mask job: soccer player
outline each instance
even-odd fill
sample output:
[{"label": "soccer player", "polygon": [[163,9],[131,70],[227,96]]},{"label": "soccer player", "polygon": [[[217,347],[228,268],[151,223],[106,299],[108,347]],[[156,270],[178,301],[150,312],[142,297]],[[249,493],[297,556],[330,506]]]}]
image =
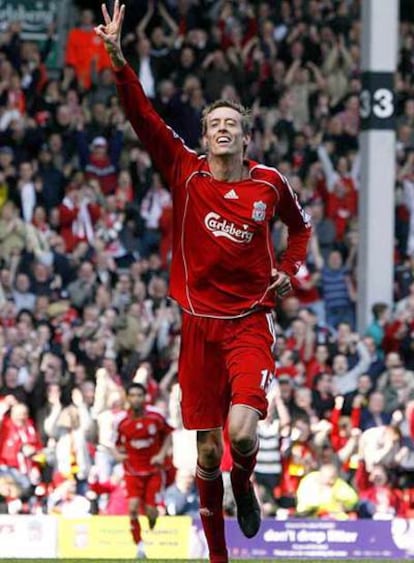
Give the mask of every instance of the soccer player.
[{"label": "soccer player", "polygon": [[[275,295],[284,296],[292,290],[291,279],[304,260],[311,231],[310,224],[287,181],[277,170],[246,159],[245,152],[250,139],[250,113],[241,105],[228,100],[219,100],[205,108],[202,119],[203,143],[207,155],[198,157],[162,120],[146,97],[136,75],[124,58],[120,45],[121,29],[126,7],[115,0],[113,15],[102,5],[104,22],[95,29],[104,42],[112,63],[119,95],[127,117],[171,191],[173,202],[173,247],[170,280],[170,294],[179,304],[183,312],[179,373],[183,421],[186,428],[197,430],[197,464],[196,479],[200,497],[200,514],[209,549],[210,562],[217,563],[228,562],[223,513],[223,482],[219,467],[223,449],[222,429],[227,417],[233,463],[231,481],[236,503],[239,527],[247,537],[253,537],[259,530],[261,519],[260,509],[250,479],[254,467],[258,445],[256,432],[258,420],[265,417],[267,410],[266,391],[274,369],[272,350],[274,339],[271,310],[274,306]],[[288,244],[283,258],[277,267],[271,240],[271,222],[276,213],[288,227]]]},{"label": "soccer player", "polygon": [[162,414],[151,406],[146,406],[146,389],[141,383],[131,383],[127,390],[127,398],[130,408],[125,416],[118,425],[118,434],[115,452],[116,459],[123,462],[132,537],[137,546],[137,557],[145,558],[145,552],[138,515],[143,508],[148,518],[150,530],[155,526],[158,514],[156,504],[156,497],[162,487],[162,469],[165,458],[171,447],[171,433],[173,429],[168,425]]}]

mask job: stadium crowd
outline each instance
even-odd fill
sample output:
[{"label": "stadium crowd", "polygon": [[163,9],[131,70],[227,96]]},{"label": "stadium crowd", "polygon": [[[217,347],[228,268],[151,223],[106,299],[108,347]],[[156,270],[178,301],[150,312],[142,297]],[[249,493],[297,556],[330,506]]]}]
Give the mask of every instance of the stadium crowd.
[{"label": "stadium crowd", "polygon": [[[276,381],[269,393],[269,416],[259,424],[260,448],[254,476],[265,514],[282,518],[292,516],[387,518],[414,515],[414,23],[401,22],[399,60],[394,89],[397,103],[395,277],[395,304],[375,303],[371,323],[363,334],[356,333],[359,162],[360,2],[356,0],[229,1],[207,0],[149,2],[141,14],[130,10],[122,47],[158,112],[191,149],[200,151],[201,113],[205,104],[219,97],[236,99],[253,108],[254,130],[248,157],[278,168],[287,177],[313,222],[314,230],[306,263],[295,277],[295,293],[275,303],[277,338],[275,346]],[[180,311],[168,298],[168,271],[172,230],[170,193],[126,121],[117,97],[109,61],[94,31],[94,13],[83,9],[78,26],[68,33],[64,66],[59,77],[53,77],[44,62],[54,41],[52,32],[43,46],[22,40],[19,21],[0,33],[0,513],[123,514],[127,512],[122,472],[113,455],[116,425],[125,413],[125,388],[132,380],[145,385],[148,403],[160,409],[174,428],[172,453],[166,464],[167,486],[159,504],[161,513],[197,515],[197,496],[194,486],[195,436],[181,427],[176,362],[180,344]],[[278,256],[283,252],[287,233],[276,217],[272,236]],[[229,486],[224,506],[228,515],[235,513]],[[221,469],[229,472],[226,456]]]}]

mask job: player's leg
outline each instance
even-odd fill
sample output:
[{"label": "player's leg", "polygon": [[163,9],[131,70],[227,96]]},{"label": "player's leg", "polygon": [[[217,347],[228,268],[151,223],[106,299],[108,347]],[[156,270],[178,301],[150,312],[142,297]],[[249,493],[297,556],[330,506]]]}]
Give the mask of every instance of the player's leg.
[{"label": "player's leg", "polygon": [[145,558],[145,552],[142,538],[140,522],[139,521],[139,515],[141,503],[142,491],[143,483],[141,477],[126,475],[125,480],[128,502],[128,507],[130,523],[130,531],[134,542],[137,547],[137,557],[141,558]]},{"label": "player's leg", "polygon": [[216,428],[215,430],[197,432],[197,449],[198,453],[196,475],[196,482],[198,487],[200,499],[200,515],[206,537],[209,550],[210,561],[213,563],[226,563],[228,559],[225,537],[225,533],[223,509],[223,499],[224,491],[220,465],[223,449],[221,430]]},{"label": "player's leg", "polygon": [[222,428],[227,417],[230,396],[227,375],[219,341],[222,323],[214,319],[195,317],[183,312],[178,378],[181,396],[181,406],[184,428],[198,430],[206,430]]},{"label": "player's leg", "polygon": [[232,487],[237,508],[237,516],[239,525],[243,533],[250,538],[257,534],[260,527],[261,519],[261,514],[260,507],[255,496],[253,486],[250,478],[254,470],[258,448],[257,427],[257,423],[259,419],[259,414],[250,408],[240,405],[234,405],[231,410],[229,418],[229,434],[231,446],[231,453],[233,461],[233,466],[230,475]]},{"label": "player's leg", "polygon": [[179,381],[182,395],[181,404],[184,427],[197,430],[197,464],[196,481],[200,497],[200,514],[209,549],[211,561],[217,563],[228,561],[225,539],[223,508],[223,483],[220,466],[223,449],[221,431],[227,415],[229,403],[229,387],[220,346],[220,323],[216,320],[193,317],[184,313],[183,317],[181,347],[179,366]]},{"label": "player's leg", "polygon": [[155,527],[158,516],[157,499],[161,492],[162,484],[162,477],[161,472],[149,476],[146,483],[145,491],[144,495],[145,501],[145,512],[148,519],[149,528],[152,530]]},{"label": "player's leg", "polygon": [[256,459],[258,448],[257,425],[259,418],[259,414],[254,410],[243,405],[236,404],[232,406],[229,417],[229,434],[232,459],[233,459],[232,480],[233,488],[236,488],[235,493],[239,493],[246,492],[248,488],[248,483],[255,467]]},{"label": "player's leg", "polygon": [[132,537],[134,542],[137,547],[137,551],[136,553],[138,558],[145,558],[145,553],[144,546],[142,538],[141,529],[139,518],[140,502],[138,498],[129,498],[128,502],[128,506],[130,523],[130,529]]},{"label": "player's leg", "polygon": [[150,530],[151,530],[155,527],[158,516],[158,510],[156,506],[153,506],[147,505],[145,511],[148,519],[148,523]]},{"label": "player's leg", "polygon": [[266,390],[274,371],[274,362],[272,351],[274,340],[273,327],[270,316],[263,313],[257,313],[245,318],[234,321],[225,328],[230,334],[223,340],[226,353],[226,361],[229,371],[232,405],[229,416],[229,435],[233,465],[231,472],[231,481],[237,507],[237,518],[243,533],[248,537],[252,537],[258,532],[260,525],[260,508],[254,493],[251,477],[255,466],[258,447],[257,428],[258,421],[266,416],[267,408]]}]

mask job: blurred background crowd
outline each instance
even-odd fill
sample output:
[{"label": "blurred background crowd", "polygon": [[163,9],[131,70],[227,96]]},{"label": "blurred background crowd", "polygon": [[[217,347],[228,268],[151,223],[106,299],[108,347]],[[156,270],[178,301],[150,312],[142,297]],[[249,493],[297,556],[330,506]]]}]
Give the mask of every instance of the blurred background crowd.
[{"label": "blurred background crowd", "polygon": [[[255,477],[265,514],[282,518],[293,516],[389,518],[414,515],[414,22],[401,21],[399,59],[395,83],[397,104],[395,214],[395,304],[375,303],[371,323],[360,335],[356,331],[359,166],[360,0],[241,0],[234,2],[223,0],[147,1],[128,4],[122,48],[157,110],[192,149],[200,150],[200,117],[204,105],[219,97],[236,99],[253,108],[254,130],[248,156],[284,173],[313,221],[314,233],[306,262],[295,278],[295,293],[274,305],[278,336],[275,351],[277,382],[269,392],[269,415],[259,426],[261,441]],[[168,298],[168,272],[172,231],[170,193],[123,116],[106,53],[92,29],[100,16],[79,1],[79,20],[66,37],[64,67],[52,73],[45,62],[55,40],[53,25],[43,45],[22,39],[20,21],[11,21],[0,33],[0,513],[126,514],[122,472],[112,456],[116,424],[126,411],[124,387],[133,380],[145,384],[149,403],[159,407],[175,428],[172,455],[166,467],[167,487],[159,506],[164,513],[197,515],[198,501],[194,487],[195,437],[182,428],[176,379],[180,334],[180,311]],[[279,255],[286,245],[286,231],[276,216],[273,227],[274,248]],[[230,489],[226,490],[226,513],[235,514]],[[225,476],[229,469],[226,458],[222,465]]]}]

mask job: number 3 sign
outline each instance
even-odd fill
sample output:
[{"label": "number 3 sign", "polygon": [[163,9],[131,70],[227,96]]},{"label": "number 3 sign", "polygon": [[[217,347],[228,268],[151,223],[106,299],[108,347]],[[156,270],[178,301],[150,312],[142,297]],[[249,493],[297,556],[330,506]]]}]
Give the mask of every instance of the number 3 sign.
[{"label": "number 3 sign", "polygon": [[360,94],[360,104],[361,130],[374,129],[394,129],[395,103],[393,85],[393,73],[387,73],[365,72],[362,76],[362,90]]}]

